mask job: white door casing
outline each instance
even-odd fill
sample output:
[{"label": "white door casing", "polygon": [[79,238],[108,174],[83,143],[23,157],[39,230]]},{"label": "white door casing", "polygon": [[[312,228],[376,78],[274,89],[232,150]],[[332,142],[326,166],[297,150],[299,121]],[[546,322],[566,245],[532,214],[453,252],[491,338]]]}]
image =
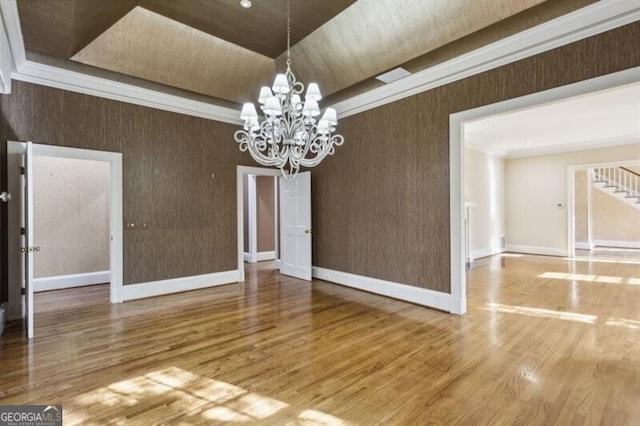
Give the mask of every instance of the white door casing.
[{"label": "white door casing", "polygon": [[34,251],[39,251],[39,247],[35,246],[33,215],[33,210],[34,206],[33,199],[33,146],[31,142],[27,142],[24,160],[24,207],[25,251],[24,255],[25,269],[24,281],[25,295],[25,315],[27,334],[28,339],[34,338],[34,306],[33,291],[34,269]]},{"label": "white door casing", "polygon": [[[9,301],[8,318],[13,319],[25,318],[29,310],[28,305],[31,300],[31,313],[33,313],[33,283],[29,286],[32,296],[27,290],[23,301],[21,289],[24,285],[24,275],[26,271],[25,256],[19,252],[21,247],[34,247],[33,231],[24,233],[32,241],[25,241],[20,229],[25,223],[25,203],[23,178],[20,174],[20,169],[23,165],[27,145],[31,146],[30,166],[34,155],[102,161],[107,161],[110,165],[110,197],[109,201],[110,221],[110,303],[121,303],[123,299],[123,233],[122,202],[122,159],[120,153],[71,148],[21,142],[7,141],[7,151],[8,189],[14,198],[8,203],[8,285],[8,296]],[[30,254],[28,262],[33,273],[33,253]],[[30,199],[31,213],[31,221],[33,221],[33,194]],[[29,321],[32,327],[26,326],[33,336],[33,321]],[[32,170],[32,166],[26,168]]]},{"label": "white door casing", "polygon": [[[7,162],[8,170],[8,189],[13,194],[8,209],[9,216],[8,225],[9,253],[8,257],[9,293],[9,319],[24,318],[28,338],[32,339],[34,334],[33,307],[33,270],[34,252],[33,215],[33,193],[32,189],[33,163],[33,147],[31,142],[10,142],[7,145],[8,158]],[[20,229],[24,228],[24,235]]]},{"label": "white door casing", "polygon": [[281,235],[280,240],[280,273],[309,281],[312,279],[311,250],[312,245],[311,232],[311,172],[304,172],[298,174],[294,180],[289,181],[281,177],[279,194],[280,200],[280,214],[281,222],[280,231]]}]

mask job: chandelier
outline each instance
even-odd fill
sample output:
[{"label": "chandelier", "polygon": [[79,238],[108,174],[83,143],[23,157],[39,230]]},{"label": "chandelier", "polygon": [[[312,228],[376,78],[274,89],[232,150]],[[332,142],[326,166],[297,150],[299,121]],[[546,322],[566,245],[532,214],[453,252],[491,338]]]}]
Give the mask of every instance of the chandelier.
[{"label": "chandelier", "polygon": [[277,74],[271,88],[265,86],[261,88],[258,99],[263,116],[261,120],[253,103],[244,103],[240,116],[244,123],[243,130],[236,131],[234,137],[242,152],[248,151],[256,162],[262,165],[279,168],[286,180],[294,180],[301,167],[315,167],[328,155],[332,155],[335,151],[334,147],[342,145],[344,141],[343,135],[333,134],[337,121],[336,109],[327,108],[321,118],[317,120],[321,113],[318,102],[322,97],[317,83],[309,83],[303,102],[301,98],[305,86],[297,80],[291,69],[290,48],[290,6],[287,0],[287,66],[285,74]]}]

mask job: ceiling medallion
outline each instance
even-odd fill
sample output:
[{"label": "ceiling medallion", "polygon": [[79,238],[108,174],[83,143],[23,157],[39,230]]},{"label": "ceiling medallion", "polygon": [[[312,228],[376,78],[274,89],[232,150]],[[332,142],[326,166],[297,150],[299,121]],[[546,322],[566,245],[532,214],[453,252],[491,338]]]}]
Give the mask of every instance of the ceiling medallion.
[{"label": "ceiling medallion", "polygon": [[235,132],[234,138],[243,152],[248,150],[255,161],[262,165],[279,168],[286,180],[294,180],[301,167],[313,167],[319,164],[326,156],[334,154],[335,146],[343,145],[344,137],[338,134],[332,135],[337,123],[337,114],[335,109],[327,108],[320,119],[315,120],[321,113],[318,102],[322,98],[318,85],[314,83],[309,83],[303,103],[301,96],[304,90],[304,85],[296,79],[291,69],[290,48],[290,4],[287,0],[287,68],[285,74],[277,74],[272,87],[261,87],[258,99],[263,116],[261,120],[253,103],[244,103],[240,116],[244,123],[244,129]]}]

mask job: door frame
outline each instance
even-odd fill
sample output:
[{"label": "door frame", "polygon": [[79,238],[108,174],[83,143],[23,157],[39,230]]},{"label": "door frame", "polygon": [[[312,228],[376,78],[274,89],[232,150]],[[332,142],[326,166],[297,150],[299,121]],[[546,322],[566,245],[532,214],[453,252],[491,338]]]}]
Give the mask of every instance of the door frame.
[{"label": "door frame", "polygon": [[529,108],[574,97],[638,82],[638,74],[640,67],[634,67],[629,69],[578,82],[480,107],[451,114],[449,118],[450,222],[450,263],[451,307],[450,312],[456,314],[465,314],[467,305],[466,298],[466,279],[465,256],[466,239],[464,233],[464,220],[465,216],[464,197],[464,149],[465,145],[464,134],[464,123],[490,116],[503,114],[517,110]]},{"label": "door frame", "polygon": [[[635,160],[626,160],[610,162],[602,162],[586,164],[567,166],[567,176],[566,180],[567,184],[567,246],[567,256],[571,258],[575,258],[575,196],[575,173],[578,171],[602,167],[640,166],[640,159]],[[592,222],[591,213],[591,196],[589,191],[588,198],[588,212],[589,240],[591,240],[591,226]]]},{"label": "door frame", "polygon": [[110,166],[109,213],[110,241],[110,303],[123,303],[123,199],[122,154],[115,152],[63,147],[33,143],[33,155],[51,157],[108,162]]},{"label": "door frame", "polygon": [[[244,199],[243,195],[244,191],[244,181],[243,176],[247,174],[259,176],[270,176],[277,177],[282,175],[280,169],[275,169],[247,166],[237,166],[237,252],[239,279],[240,282],[245,281],[244,260]],[[279,256],[279,247],[276,243],[276,263],[278,262]],[[276,212],[276,219],[279,224],[279,212]],[[276,209],[278,209],[276,202]]]}]

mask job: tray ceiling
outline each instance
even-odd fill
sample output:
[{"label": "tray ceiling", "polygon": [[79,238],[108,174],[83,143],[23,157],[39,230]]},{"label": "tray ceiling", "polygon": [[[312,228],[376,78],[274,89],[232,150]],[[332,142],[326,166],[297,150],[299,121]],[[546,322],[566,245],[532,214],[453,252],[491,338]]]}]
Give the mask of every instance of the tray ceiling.
[{"label": "tray ceiling", "polygon": [[[227,102],[239,103],[254,100],[261,85],[270,84],[276,70],[283,70],[286,45],[286,0],[252,0],[253,7],[244,9],[237,0],[32,0],[17,2],[26,50],[181,89]],[[586,5],[595,0],[496,0],[481,2],[465,0],[291,0],[292,20],[292,58],[294,72],[302,82],[317,81],[325,95],[341,96],[382,84],[372,80],[376,76],[405,63],[412,73],[429,65],[430,61],[423,59],[462,42],[469,50],[475,47],[472,37],[485,44]]]}]

